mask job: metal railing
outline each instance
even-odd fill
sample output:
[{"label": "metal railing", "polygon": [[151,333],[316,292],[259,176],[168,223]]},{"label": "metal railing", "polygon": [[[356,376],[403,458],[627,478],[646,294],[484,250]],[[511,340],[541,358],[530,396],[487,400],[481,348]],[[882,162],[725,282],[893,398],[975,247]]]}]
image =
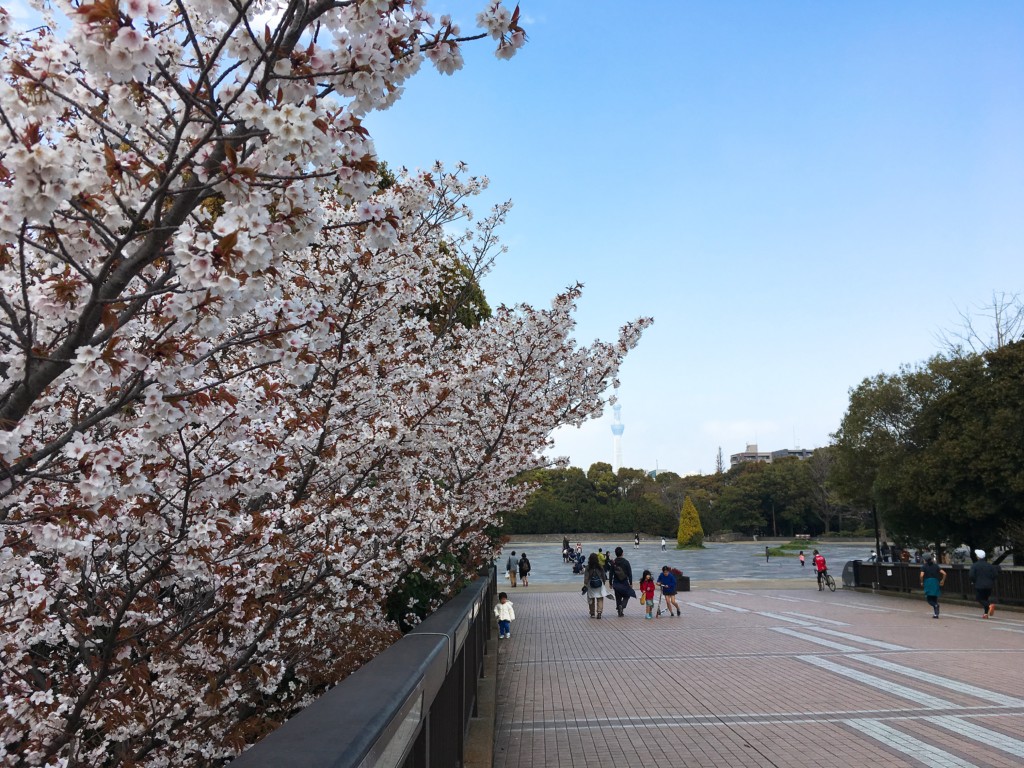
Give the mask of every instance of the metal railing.
[{"label": "metal railing", "polygon": [[[905,592],[923,592],[920,582],[920,565],[909,563],[870,563],[858,560],[847,562],[843,572],[844,586],[872,588],[876,584],[878,589]],[[1000,571],[992,595],[996,603],[1024,606],[1024,570],[1004,567]],[[974,601],[974,590],[969,579],[970,565],[944,565],[939,566],[946,572],[946,579],[942,591],[946,598],[957,598]]]},{"label": "metal railing", "polygon": [[447,768],[462,765],[469,720],[477,714],[477,681],[483,677],[485,645],[493,629],[491,620],[496,592],[496,570],[492,567],[489,574],[472,583],[408,634],[230,763],[231,768]]}]

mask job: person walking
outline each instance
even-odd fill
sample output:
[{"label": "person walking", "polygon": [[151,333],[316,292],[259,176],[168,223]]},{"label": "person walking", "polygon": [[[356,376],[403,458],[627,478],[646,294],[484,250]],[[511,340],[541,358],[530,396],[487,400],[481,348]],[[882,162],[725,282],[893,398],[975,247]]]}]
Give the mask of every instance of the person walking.
[{"label": "person walking", "polygon": [[969,572],[969,580],[974,585],[977,602],[982,606],[984,619],[991,618],[995,613],[995,604],[990,598],[999,573],[999,567],[990,563],[986,559],[986,551],[977,548],[974,553],[977,559],[972,565]]},{"label": "person walking", "polygon": [[668,613],[672,617],[674,608],[676,617],[682,615],[676,599],[677,582],[669,566],[665,565],[662,569],[662,573],[658,577],[657,582],[661,587],[662,591],[662,595],[665,599]]},{"label": "person walking", "polygon": [[822,556],[816,548],[813,552],[813,561],[817,575],[817,581],[820,591],[824,591],[824,579],[827,574],[827,566],[826,561],[823,555]]},{"label": "person walking", "polygon": [[801,568],[805,567],[805,556],[803,551],[801,550],[799,553],[799,560]]},{"label": "person walking", "polygon": [[656,585],[650,570],[644,570],[639,584],[639,588],[641,593],[641,599],[646,608],[645,619],[653,619],[654,597]]},{"label": "person walking", "polygon": [[612,571],[610,580],[615,597],[617,613],[619,617],[624,616],[624,610],[630,598],[637,596],[632,586],[633,582],[633,576],[630,562],[624,556],[622,547],[615,547],[615,559],[611,561]]},{"label": "person walking", "polygon": [[528,576],[531,569],[531,564],[525,552],[523,552],[518,563],[518,567],[520,579],[524,587],[528,587]]},{"label": "person walking", "polygon": [[935,563],[933,554],[929,552],[924,554],[924,562],[920,571],[920,582],[923,588],[928,603],[932,606],[934,619],[938,619],[940,614],[939,597],[946,578],[946,572]]},{"label": "person walking", "polygon": [[588,560],[587,567],[584,572],[584,586],[583,593],[587,598],[589,606],[589,613],[592,618],[600,619],[602,615],[606,585],[604,578],[604,572],[596,553],[591,553]]},{"label": "person walking", "polygon": [[667,543],[665,538],[663,536],[661,539],[661,549],[662,551],[666,551],[667,547],[666,546]]},{"label": "person walking", "polygon": [[634,540],[634,549],[637,550],[640,548],[640,537],[639,533],[635,533]]},{"label": "person walking", "polygon": [[515,620],[515,615],[512,602],[508,600],[507,593],[502,592],[498,595],[499,601],[493,609],[498,621],[499,635],[499,639],[505,639],[510,638],[510,628],[511,622]]},{"label": "person walking", "polygon": [[518,561],[516,557],[516,552],[513,550],[507,561],[506,568],[511,587],[515,588],[517,586],[516,579],[518,568]]}]

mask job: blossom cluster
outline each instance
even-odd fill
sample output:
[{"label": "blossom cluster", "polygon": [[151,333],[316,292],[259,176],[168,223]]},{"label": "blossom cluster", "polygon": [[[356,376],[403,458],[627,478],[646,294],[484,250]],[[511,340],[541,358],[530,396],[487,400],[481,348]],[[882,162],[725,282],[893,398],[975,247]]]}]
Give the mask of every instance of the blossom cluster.
[{"label": "blossom cluster", "polygon": [[[228,758],[392,640],[396,629],[379,606],[401,575],[420,567],[427,553],[456,551],[481,561],[490,554],[486,528],[525,491],[508,480],[542,461],[554,428],[592,418],[648,321],[627,324],[616,341],[580,347],[572,337],[577,286],[556,297],[550,308],[502,307],[491,313],[470,297],[500,247],[495,234],[509,210],[505,204],[475,222],[466,202],[488,183],[460,168],[382,173],[361,117],[392,102],[424,57],[453,72],[464,38],[450,19],[435,20],[421,0],[258,3],[52,0],[67,19],[22,35],[0,10],[0,707],[0,765],[203,765]],[[524,41],[518,13],[491,1],[478,19],[502,57]]]}]

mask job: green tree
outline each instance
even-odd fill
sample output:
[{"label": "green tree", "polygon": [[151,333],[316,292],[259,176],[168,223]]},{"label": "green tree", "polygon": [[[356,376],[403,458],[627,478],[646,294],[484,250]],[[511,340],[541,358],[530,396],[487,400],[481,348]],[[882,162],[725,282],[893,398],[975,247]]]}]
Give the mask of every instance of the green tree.
[{"label": "green tree", "polygon": [[703,548],[704,534],[697,509],[688,495],[681,510],[677,534],[677,548]]},{"label": "green tree", "polygon": [[811,503],[810,508],[812,513],[822,522],[826,536],[830,531],[830,526],[836,511],[835,495],[831,483],[831,476],[835,458],[830,447],[816,449],[806,461],[806,465]]},{"label": "green tree", "polygon": [[759,463],[750,462],[733,467],[727,472],[719,494],[714,506],[722,531],[736,532],[750,535],[765,530],[767,526],[762,507],[765,498],[762,476],[768,465]]},{"label": "green tree", "polygon": [[593,486],[596,499],[599,503],[608,504],[612,503],[618,494],[618,481],[611,465],[605,462],[596,462],[591,465],[587,472],[587,477]]},{"label": "green tree", "polygon": [[851,393],[850,405],[835,440],[837,486],[853,501],[876,504],[880,517],[894,538],[912,542],[963,542],[988,549],[1008,539],[1019,540],[1013,532],[1024,514],[1024,387],[1024,341],[1003,345],[986,353],[935,358],[922,365],[902,368],[897,375],[882,375],[866,380]]}]

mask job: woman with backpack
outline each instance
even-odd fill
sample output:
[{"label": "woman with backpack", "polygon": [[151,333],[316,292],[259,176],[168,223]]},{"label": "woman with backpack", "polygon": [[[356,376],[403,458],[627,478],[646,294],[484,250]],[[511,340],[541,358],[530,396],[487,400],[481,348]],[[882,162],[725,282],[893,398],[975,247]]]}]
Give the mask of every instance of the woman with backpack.
[{"label": "woman with backpack", "polygon": [[518,563],[518,567],[520,579],[524,587],[528,587],[528,575],[531,569],[531,565],[525,552],[523,552]]},{"label": "woman with backpack", "polygon": [[604,597],[606,589],[605,572],[596,553],[591,553],[584,574],[584,587],[583,592],[588,600],[590,616],[600,620],[603,611]]}]

